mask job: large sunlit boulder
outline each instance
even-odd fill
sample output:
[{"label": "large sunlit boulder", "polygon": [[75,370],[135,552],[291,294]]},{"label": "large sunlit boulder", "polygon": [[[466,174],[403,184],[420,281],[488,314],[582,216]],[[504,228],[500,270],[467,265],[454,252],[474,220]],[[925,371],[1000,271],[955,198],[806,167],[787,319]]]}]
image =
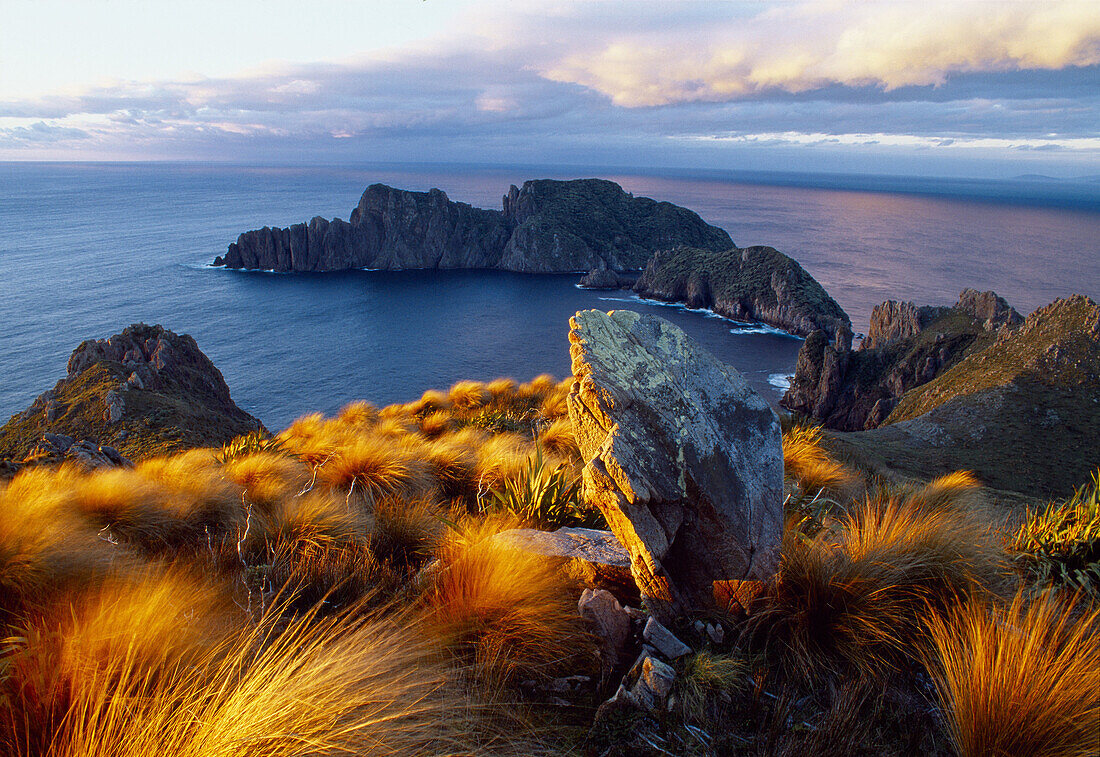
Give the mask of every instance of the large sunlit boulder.
[{"label": "large sunlit boulder", "polygon": [[777,568],[782,528],[782,491],[783,469],[780,426],[777,416],[737,371],[715,359],[677,327],[660,318],[628,311],[588,311],[578,312],[571,320],[571,357],[575,382],[568,399],[570,417],[585,463],[583,481],[585,499],[603,512],[615,535],[630,554],[633,576],[650,611],[663,622],[732,601],[742,605]]}]

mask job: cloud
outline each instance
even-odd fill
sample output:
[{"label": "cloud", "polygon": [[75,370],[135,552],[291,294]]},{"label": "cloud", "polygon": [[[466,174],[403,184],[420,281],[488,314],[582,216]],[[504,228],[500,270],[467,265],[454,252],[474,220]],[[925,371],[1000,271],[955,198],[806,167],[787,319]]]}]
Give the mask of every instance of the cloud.
[{"label": "cloud", "polygon": [[920,3],[887,0],[879,2],[810,2],[780,5],[751,18],[714,21],[685,33],[659,30],[614,34],[597,48],[578,50],[547,66],[542,73],[557,81],[576,83],[599,91],[623,107],[655,106],[698,101],[721,102],[742,99],[770,92],[801,93],[838,85],[857,88],[872,87],[888,91],[906,87],[941,86],[958,73],[1052,70],[1100,65],[1100,17],[1094,0],[1049,0],[1045,2],[989,2],[985,0],[926,0]]},{"label": "cloud", "polygon": [[591,154],[649,161],[679,151],[778,148],[1010,153],[1041,148],[1096,160],[1095,125],[1100,119],[1100,19],[1091,1],[1007,2],[824,2],[744,3],[655,1],[554,3],[550,2],[478,4],[448,34],[350,59],[302,64],[274,63],[232,76],[115,82],[80,91],[0,103],[0,155],[48,144],[104,153],[242,159],[287,155],[352,155],[385,159],[568,160]]}]

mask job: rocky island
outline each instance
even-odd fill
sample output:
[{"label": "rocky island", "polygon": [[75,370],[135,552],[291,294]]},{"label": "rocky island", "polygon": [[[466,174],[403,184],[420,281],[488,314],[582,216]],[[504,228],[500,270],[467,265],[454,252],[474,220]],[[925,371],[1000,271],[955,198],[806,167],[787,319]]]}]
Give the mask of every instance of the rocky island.
[{"label": "rocky island", "polygon": [[368,187],[347,222],[316,217],[307,224],[245,232],[213,263],[231,268],[279,271],[331,271],[366,268],[384,270],[423,269],[491,269],[537,273],[641,269],[655,250],[683,244],[716,251],[734,246],[727,232],[706,223],[694,212],[674,204],[631,195],[614,182],[599,179],[561,180],[527,180],[520,189],[513,185],[503,199],[503,210],[489,210],[450,200],[443,191],[415,192],[375,184]]}]

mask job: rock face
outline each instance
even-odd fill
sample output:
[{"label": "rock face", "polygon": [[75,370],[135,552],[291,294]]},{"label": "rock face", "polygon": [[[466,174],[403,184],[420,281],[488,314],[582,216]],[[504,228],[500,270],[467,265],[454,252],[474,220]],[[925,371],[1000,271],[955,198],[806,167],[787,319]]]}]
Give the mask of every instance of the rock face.
[{"label": "rock face", "polygon": [[[988,487],[1044,498],[1066,496],[1100,465],[1100,307],[1091,299],[1076,294],[1033,312],[1018,327],[989,332],[957,361],[925,382],[906,391],[885,420],[887,425],[856,433],[833,433],[829,443],[867,467],[924,478],[960,469],[972,470]],[[988,311],[977,310],[978,317],[987,316],[979,325],[989,322]],[[1011,313],[1007,319],[993,318],[993,322],[1012,323]]]},{"label": "rock face", "polygon": [[707,308],[729,318],[761,321],[802,337],[820,329],[832,338],[846,332],[850,341],[851,321],[837,303],[797,262],[770,247],[728,248],[721,250],[681,247],[659,251],[651,258],[633,290],[641,295],[673,302],[683,302],[693,308]]},{"label": "rock face", "polygon": [[569,413],[585,464],[583,472],[584,497],[603,512],[613,532],[630,554],[634,578],[652,614],[666,624],[674,617],[715,607],[715,582],[720,582],[739,601],[777,568],[782,524],[782,455],[779,422],[773,411],[733,368],[723,365],[666,320],[629,311],[581,311],[571,319],[571,356],[575,382],[568,398]]},{"label": "rock face", "polygon": [[883,423],[906,392],[931,380],[975,349],[980,349],[995,340],[998,329],[1015,327],[1023,319],[995,293],[966,289],[961,294],[958,302],[954,307],[917,306],[910,302],[889,301],[873,308],[869,331],[859,350],[852,351],[847,341],[832,339],[824,332],[812,333],[799,352],[794,380],[781,405],[819,420],[828,428],[851,431],[875,428]]},{"label": "rock face", "polygon": [[526,181],[521,189],[512,185],[500,211],[481,209],[450,200],[443,191],[411,192],[377,184],[368,187],[347,222],[320,218],[286,228],[266,228],[242,234],[214,264],[235,268],[281,271],[328,271],[354,269],[474,268],[530,272],[568,272],[593,270],[639,270],[655,250],[684,243],[707,249],[726,249],[733,245],[727,233],[702,221],[693,211],[665,202],[633,197],[612,181],[593,179],[566,181],[540,180]]},{"label": "rock face", "polygon": [[236,406],[221,373],[200,350],[191,336],[176,334],[161,327],[136,324],[107,339],[82,341],[68,360],[67,375],[55,387],[39,396],[30,408],[13,416],[0,431],[0,455],[18,459],[27,456],[41,440],[83,439],[97,451],[116,449],[128,457],[140,458],[187,448],[222,444],[238,435],[264,429],[260,422]]}]

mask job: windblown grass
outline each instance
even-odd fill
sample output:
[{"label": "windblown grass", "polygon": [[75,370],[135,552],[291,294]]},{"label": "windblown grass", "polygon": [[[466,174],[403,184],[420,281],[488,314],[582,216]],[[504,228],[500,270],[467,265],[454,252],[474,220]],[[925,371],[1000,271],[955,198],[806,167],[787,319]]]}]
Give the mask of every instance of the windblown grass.
[{"label": "windblown grass", "polygon": [[[760,609],[751,616],[747,630],[778,658],[781,668],[793,676],[838,676],[849,670],[868,677],[913,664],[925,633],[923,619],[930,608],[947,608],[975,594],[1003,589],[1008,577],[1007,558],[994,533],[968,510],[975,494],[956,477],[904,495],[870,497],[811,539],[789,528],[784,540],[782,564],[776,579],[766,590]],[[956,491],[957,497],[944,496],[945,491]]]},{"label": "windblown grass", "polygon": [[995,755],[1041,755],[1045,757],[1081,757],[1100,754],[1100,612],[1095,608],[1084,608],[1051,594],[1034,599],[1020,592],[1006,608],[978,600],[930,619],[933,651],[929,662],[937,692],[945,710],[947,731],[959,757]]},{"label": "windblown grass", "polygon": [[463,731],[449,712],[443,670],[426,658],[423,648],[398,627],[384,621],[302,618],[285,625],[272,625],[271,616],[260,625],[242,624],[211,646],[179,648],[174,639],[190,628],[178,594],[155,591],[97,599],[75,610],[62,631],[33,646],[16,644],[7,661],[11,672],[5,684],[10,717],[0,723],[3,743],[9,755],[135,757],[153,754],[202,756],[234,755],[269,756],[356,754],[451,754],[465,751],[456,736]]},{"label": "windblown grass", "polygon": [[784,475],[796,482],[800,490],[800,496],[806,498],[823,495],[842,500],[855,496],[859,486],[859,481],[855,473],[831,458],[822,447],[822,430],[820,426],[806,425],[793,425],[783,433]]},{"label": "windblown grass", "polygon": [[446,533],[436,549],[439,563],[420,595],[421,627],[429,638],[470,666],[476,678],[492,692],[526,679],[544,680],[596,659],[583,627],[568,580],[549,562],[535,555],[507,548],[490,537],[508,523],[488,521],[468,521]]}]

